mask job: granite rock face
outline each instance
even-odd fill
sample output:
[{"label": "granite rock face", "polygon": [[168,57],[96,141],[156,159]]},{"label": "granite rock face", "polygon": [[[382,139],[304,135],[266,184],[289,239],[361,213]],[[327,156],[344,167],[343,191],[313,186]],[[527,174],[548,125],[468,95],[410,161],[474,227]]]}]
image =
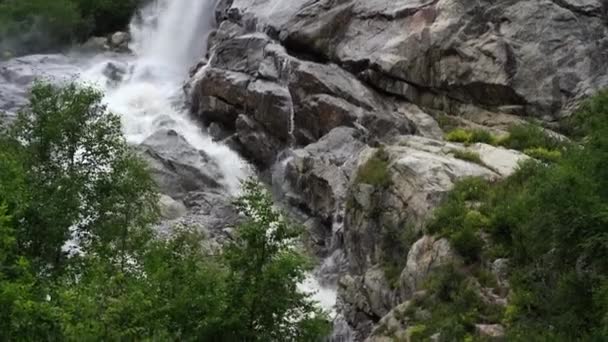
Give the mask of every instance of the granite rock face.
[{"label": "granite rock face", "polygon": [[[218,28],[209,36],[206,63],[195,66],[186,88],[192,114],[208,127],[217,140],[226,142],[270,177],[282,200],[306,222],[313,251],[319,256],[332,258],[333,279],[338,279],[338,308],[340,325],[355,328],[341,336],[350,340],[390,341],[381,331],[387,326],[398,332],[398,337],[407,341],[409,324],[402,314],[411,304],[434,269],[460,258],[446,239],[425,235],[424,226],[433,210],[459,180],[472,176],[495,180],[510,176],[527,157],[523,153],[484,144],[466,145],[444,142],[441,118],[447,114],[464,127],[500,132],[533,116],[548,126],[569,115],[581,100],[608,84],[608,4],[601,0],[514,0],[473,2],[462,0],[292,0],[287,7],[282,0],[219,0],[215,13]],[[357,175],[382,150],[385,179],[379,184],[370,184]],[[395,232],[412,237],[405,251],[386,244],[386,234]],[[482,324],[476,326],[478,336],[501,336],[503,326]],[[387,255],[401,266],[395,279],[388,279],[383,267]],[[500,286],[507,288],[505,259],[493,265]],[[459,160],[457,151],[479,155],[479,161]]]},{"label": "granite rock face", "polygon": [[217,13],[217,20],[234,22],[243,27],[268,33],[287,47],[291,54],[339,65],[373,87],[385,93],[417,103],[447,110],[457,110],[460,104],[473,104],[491,109],[540,117],[550,120],[568,114],[577,100],[608,84],[607,60],[608,38],[607,4],[600,0],[516,0],[476,2],[461,0],[352,0],[292,1],[289,6],[281,6],[278,1],[222,0]]}]

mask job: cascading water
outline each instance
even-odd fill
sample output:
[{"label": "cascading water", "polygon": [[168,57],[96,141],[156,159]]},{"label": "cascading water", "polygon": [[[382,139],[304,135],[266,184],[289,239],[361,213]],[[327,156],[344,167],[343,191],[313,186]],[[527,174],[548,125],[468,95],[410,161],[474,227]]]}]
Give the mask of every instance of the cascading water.
[{"label": "cascading water", "polygon": [[[26,103],[27,90],[36,77],[55,81],[77,79],[101,88],[106,95],[104,100],[110,110],[121,115],[125,135],[130,144],[138,145],[160,129],[172,129],[182,136],[195,148],[203,151],[218,164],[226,187],[231,192],[237,192],[241,181],[250,174],[249,168],[238,155],[227,147],[212,141],[197,124],[190,119],[187,110],[183,108],[184,98],[182,87],[188,76],[188,70],[205,53],[207,33],[211,30],[215,0],[156,0],[141,10],[134,19],[130,29],[132,40],[130,47],[134,54],[100,54],[95,56],[69,55],[39,55],[25,56],[0,63],[0,109],[12,113]],[[314,297],[326,310],[335,313],[336,292],[334,286],[326,287],[321,278],[310,274],[300,287],[303,291],[315,293]],[[292,114],[290,129],[291,134],[294,126]],[[278,169],[285,169],[281,163]]]},{"label": "cascading water", "polygon": [[[183,102],[182,84],[188,75],[188,69],[203,55],[206,44],[206,36],[212,26],[211,15],[215,1],[167,0],[159,0],[148,5],[135,18],[131,26],[132,41],[131,48],[135,55],[131,60],[104,60],[85,71],[81,76],[83,80],[93,83],[104,88],[109,109],[122,115],[124,131],[129,143],[138,144],[160,129],[173,129],[181,135],[194,147],[205,152],[217,162],[224,176],[224,183],[231,192],[237,191],[241,180],[247,176],[247,168],[238,155],[225,146],[215,143],[188,117],[188,113],[179,105]],[[120,69],[126,69],[123,79],[116,83],[108,82],[106,72],[108,65]]]}]

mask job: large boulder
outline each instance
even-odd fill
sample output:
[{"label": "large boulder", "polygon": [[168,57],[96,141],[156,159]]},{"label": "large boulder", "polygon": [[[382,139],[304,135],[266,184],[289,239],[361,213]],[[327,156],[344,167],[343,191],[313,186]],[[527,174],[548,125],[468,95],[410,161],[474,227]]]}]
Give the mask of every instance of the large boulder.
[{"label": "large boulder", "polygon": [[189,192],[213,189],[221,189],[221,183],[222,175],[216,162],[203,151],[198,150],[188,143],[186,139],[173,130],[162,129],[158,131],[146,139],[143,143],[138,146],[140,153],[148,163],[152,176],[157,183],[162,193],[176,199],[184,199]]},{"label": "large boulder", "polygon": [[108,44],[111,49],[118,52],[129,52],[129,43],[131,40],[131,35],[127,32],[123,32],[119,31],[112,34],[108,40]]}]

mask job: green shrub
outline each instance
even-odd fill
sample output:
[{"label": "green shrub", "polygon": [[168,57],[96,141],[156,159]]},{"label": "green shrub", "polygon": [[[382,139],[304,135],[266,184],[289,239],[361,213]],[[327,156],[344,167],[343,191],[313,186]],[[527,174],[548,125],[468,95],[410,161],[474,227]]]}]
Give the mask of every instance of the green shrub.
[{"label": "green shrub", "polygon": [[[508,257],[510,261],[510,304],[504,317],[496,318],[500,311],[473,305],[478,311],[489,309],[484,315],[475,315],[475,311],[463,311],[457,296],[443,296],[442,301],[434,304],[433,316],[437,324],[429,327],[429,331],[441,331],[460,340],[467,332],[467,322],[477,322],[483,316],[483,322],[502,321],[508,324],[508,338],[517,341],[537,340],[584,341],[604,340],[608,333],[608,239],[606,232],[608,225],[608,118],[608,92],[601,92],[598,96],[588,101],[574,117],[578,118],[580,145],[569,144],[548,135],[539,127],[531,125],[514,126],[510,130],[510,135],[503,143],[507,147],[521,150],[548,163],[532,159],[521,164],[517,172],[508,178],[493,184],[483,183],[479,186],[458,184],[437,209],[426,230],[448,237],[456,250],[470,263],[469,270],[492,261],[497,257]],[[480,255],[479,231],[486,231],[489,247]],[[482,283],[491,285],[491,278],[477,271],[476,275]],[[440,293],[454,293],[453,286],[436,287]],[[466,293],[466,287],[459,287],[460,293]]]},{"label": "green shrub", "polygon": [[471,177],[463,179],[456,183],[453,189],[439,207],[435,209],[432,219],[427,223],[426,230],[431,234],[443,234],[447,236],[459,230],[463,227],[469,211],[469,202],[481,201],[487,198],[490,191],[490,186],[487,180],[480,177]]},{"label": "green shrub", "polygon": [[516,125],[509,128],[509,134],[505,139],[501,141],[502,145],[508,148],[523,151],[527,149],[540,148],[544,148],[550,150],[554,150],[561,147],[565,144],[557,138],[551,136],[539,126],[530,124],[524,124],[520,125]]},{"label": "green shrub", "polygon": [[473,263],[479,260],[483,246],[483,242],[479,236],[477,231],[470,227],[462,227],[460,230],[452,232],[448,237],[452,245],[456,250],[464,259],[467,264]]},{"label": "green shrub", "polygon": [[481,129],[476,129],[472,131],[471,143],[483,143],[487,144],[492,145],[496,144],[497,139],[493,134],[488,131]]},{"label": "green shrub", "polygon": [[477,152],[466,150],[452,150],[452,154],[453,154],[455,158],[471,162],[480,165],[484,166],[484,164],[480,156]]},{"label": "green shrub", "polygon": [[608,89],[604,89],[594,96],[583,102],[577,112],[566,120],[565,121],[565,130],[573,136],[577,138],[581,138],[593,133],[602,131],[605,126],[608,122]]},{"label": "green shrub", "polygon": [[460,128],[456,128],[448,133],[445,137],[446,140],[452,142],[457,142],[466,144],[479,143],[484,143],[486,144],[495,145],[498,139],[494,135],[488,131],[481,129],[477,129],[471,130]]},{"label": "green shrub", "polygon": [[437,121],[441,129],[445,131],[452,130],[458,127],[461,123],[461,121],[456,118],[456,117],[445,114],[441,114],[437,116]]},{"label": "green shrub", "polygon": [[419,341],[424,341],[425,335],[427,329],[426,325],[422,324],[419,324],[414,326],[407,329],[407,333],[409,336],[410,340],[414,342]]},{"label": "green shrub", "polygon": [[470,143],[472,139],[473,135],[472,132],[469,131],[461,128],[457,128],[446,134],[445,139],[448,141],[453,142],[466,143]]},{"label": "green shrub", "polygon": [[533,158],[546,162],[557,162],[562,157],[562,153],[558,150],[549,150],[545,148],[541,147],[533,148],[524,150],[524,153],[528,155]]},{"label": "green shrub", "polygon": [[381,233],[381,262],[385,277],[389,284],[395,289],[398,285],[399,278],[407,261],[407,256],[411,247],[420,237],[421,233],[412,227],[383,226]]},{"label": "green shrub", "polygon": [[474,280],[467,275],[464,269],[459,269],[455,264],[448,264],[435,269],[424,285],[427,295],[418,305],[429,311],[429,317],[420,321],[414,320],[417,325],[423,325],[427,328],[420,331],[421,336],[420,340],[427,341],[432,334],[439,333],[448,341],[460,341],[465,340],[474,334],[474,325],[479,322],[498,323],[502,315],[502,310],[498,307],[486,304],[480,297]]},{"label": "green shrub", "polygon": [[375,154],[363,165],[359,168],[356,179],[356,183],[365,183],[380,188],[386,188],[392,184],[391,175],[389,168],[390,164],[389,156],[383,148],[377,150]]}]

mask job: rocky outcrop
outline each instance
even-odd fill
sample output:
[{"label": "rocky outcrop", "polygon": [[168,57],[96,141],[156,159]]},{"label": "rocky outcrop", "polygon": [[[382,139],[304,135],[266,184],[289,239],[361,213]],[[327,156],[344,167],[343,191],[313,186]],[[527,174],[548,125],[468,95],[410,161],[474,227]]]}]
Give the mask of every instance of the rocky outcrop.
[{"label": "rocky outcrop", "polygon": [[222,176],[218,164],[202,151],[195,149],[181,136],[173,130],[161,130],[148,137],[138,148],[141,155],[148,163],[151,174],[158,185],[162,193],[176,199],[183,199],[191,192],[212,189],[220,189]]},{"label": "rocky outcrop", "polygon": [[399,285],[400,298],[407,300],[411,299],[416,292],[423,289],[421,288],[427,280],[430,274],[436,269],[448,263],[453,262],[457,259],[457,255],[445,238],[438,239],[431,236],[425,236],[412,245],[407,257],[407,263],[400,276]]},{"label": "rocky outcrop", "polygon": [[[474,2],[459,0],[292,0],[287,7],[275,0],[220,0],[215,13],[218,24],[208,41],[207,63],[198,64],[186,88],[193,115],[206,125],[217,140],[223,140],[263,171],[268,171],[281,200],[306,223],[313,252],[322,257],[330,256],[331,269],[340,273],[338,307],[340,322],[355,327],[354,340],[389,341],[380,328],[388,325],[406,340],[411,332],[403,314],[434,269],[459,258],[446,239],[424,235],[424,225],[435,208],[459,179],[474,176],[495,180],[511,175],[527,157],[519,152],[483,144],[466,145],[445,142],[439,122],[447,116],[458,125],[500,133],[531,116],[550,124],[570,114],[579,100],[608,85],[608,7],[600,0],[517,0]],[[504,260],[492,264],[500,289],[508,288]],[[504,305],[504,292],[499,296],[480,286],[479,290],[489,302]],[[478,326],[478,336],[492,337],[500,326]],[[387,258],[392,262],[392,280],[387,274]],[[367,167],[371,173],[366,180],[359,172]]]},{"label": "rocky outcrop", "polygon": [[302,0],[292,1],[289,7],[277,6],[277,1],[223,0],[216,15],[219,21],[228,20],[244,27],[266,32],[279,40],[293,53],[317,60],[331,61],[354,73],[365,82],[386,93],[418,103],[448,111],[457,110],[460,104],[474,104],[495,111],[531,115],[551,120],[568,113],[577,100],[608,84],[606,51],[608,47],[608,17],[605,3],[600,0],[532,0],[471,3],[463,0],[404,0],[392,1],[372,0],[322,1],[310,2]]},{"label": "rocky outcrop", "polygon": [[[341,283],[341,294],[344,299],[342,309],[345,315],[363,336],[370,332],[370,328],[393,307],[412,298],[413,294],[420,290],[433,270],[458,258],[446,239],[424,236],[418,240],[402,240],[404,235],[412,238],[422,233],[424,225],[434,209],[458,179],[475,176],[494,180],[513,172],[520,161],[528,158],[520,152],[479,144],[468,147],[417,136],[399,136],[391,144],[382,148],[387,157],[385,167],[391,184],[386,187],[369,184],[355,176],[349,188],[344,227],[344,248],[350,273],[348,281]],[[403,267],[396,284],[390,285],[383,272],[377,269],[386,264],[388,260]],[[480,158],[488,162],[480,164],[455,158],[452,151],[461,149],[479,151]],[[360,154],[358,168],[365,167],[379,150],[369,148]],[[492,158],[500,154],[502,158]]]},{"label": "rocky outcrop", "polygon": [[[350,189],[349,205],[346,212],[345,241],[350,268],[357,273],[361,273],[370,266],[380,262],[382,250],[382,229],[393,227],[412,230],[420,232],[429,215],[457,180],[474,176],[495,179],[513,172],[520,161],[528,158],[520,152],[479,144],[468,147],[458,144],[447,143],[418,136],[402,136],[395,139],[395,145],[389,145],[384,148],[389,157],[388,172],[390,179],[390,187],[378,188],[364,182],[355,182]],[[469,150],[478,151],[483,164],[479,164],[454,158],[453,150]],[[363,165],[372,157],[376,150],[370,149],[361,154],[359,165]]]},{"label": "rocky outcrop", "polygon": [[263,33],[247,33],[246,28],[224,20],[211,40],[209,65],[197,71],[189,85],[192,111],[205,124],[217,123],[225,130],[235,133],[229,139],[230,143],[261,168],[268,168],[280,150],[289,146],[304,146],[315,142],[335,128],[343,126],[359,128],[372,139],[383,141],[400,134],[414,133],[416,128],[412,120],[431,121],[427,115],[415,106],[401,106],[398,111],[395,104],[385,101],[381,95],[364,84],[352,74],[334,64],[325,64],[300,59],[289,54],[281,44]]}]

